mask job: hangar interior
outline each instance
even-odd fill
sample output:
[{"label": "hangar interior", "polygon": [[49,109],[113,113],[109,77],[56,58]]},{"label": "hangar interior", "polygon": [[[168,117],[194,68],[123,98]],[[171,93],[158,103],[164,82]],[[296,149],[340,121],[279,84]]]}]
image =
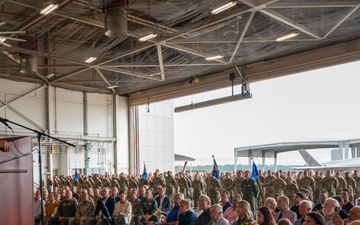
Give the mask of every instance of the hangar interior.
[{"label": "hangar interior", "polygon": [[[0,116],[9,120],[13,120],[58,138],[70,141],[78,147],[69,150],[67,146],[45,138],[42,143],[44,159],[44,173],[72,174],[75,167],[88,169],[102,167],[117,171],[138,172],[142,170],[141,147],[147,145],[145,153],[152,156],[168,154],[165,169],[174,162],[173,136],[172,127],[163,124],[172,124],[172,103],[157,103],[174,98],[235,85],[247,86],[254,82],[358,60],[360,56],[360,4],[358,0],[339,1],[287,0],[247,0],[227,1],[223,0],[189,1],[169,0],[165,1],[87,0],[0,0]],[[148,128],[147,140],[159,140],[154,143],[139,143],[139,118],[142,114],[155,128]],[[31,133],[14,126],[14,132],[0,124],[0,134],[5,137],[16,135],[31,135]],[[213,11],[230,2],[231,8],[219,13]],[[153,108],[148,115],[140,105],[149,105]],[[55,10],[47,13],[42,11],[51,4],[55,6]],[[57,165],[57,171],[50,169],[50,165]],[[155,130],[161,124],[162,133]],[[162,143],[159,148],[156,143]],[[144,41],[144,37],[151,38]]]}]

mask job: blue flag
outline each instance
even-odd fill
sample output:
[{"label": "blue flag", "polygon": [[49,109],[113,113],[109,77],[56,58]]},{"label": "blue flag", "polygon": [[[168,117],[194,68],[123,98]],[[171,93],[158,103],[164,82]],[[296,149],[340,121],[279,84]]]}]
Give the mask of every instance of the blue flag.
[{"label": "blue flag", "polygon": [[213,168],[212,175],[218,179],[219,181],[220,179],[220,174],[218,166],[214,157],[214,155],[213,157],[212,155],[214,164]]},{"label": "blue flag", "polygon": [[76,182],[79,178],[79,176],[76,168],[75,167],[75,172],[74,181]]},{"label": "blue flag", "polygon": [[144,162],[144,168],[142,176],[142,177],[145,181],[147,178],[147,174],[146,165]]},{"label": "blue flag", "polygon": [[254,161],[253,160],[252,173],[252,177],[251,177],[255,182],[256,180],[257,179],[259,175],[257,167]]}]

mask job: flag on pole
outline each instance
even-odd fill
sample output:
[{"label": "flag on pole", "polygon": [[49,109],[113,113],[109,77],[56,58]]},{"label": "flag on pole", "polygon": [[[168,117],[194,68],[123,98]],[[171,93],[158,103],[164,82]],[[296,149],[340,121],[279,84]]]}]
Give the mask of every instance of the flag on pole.
[{"label": "flag on pole", "polygon": [[252,177],[251,177],[255,182],[256,180],[257,179],[259,175],[257,167],[254,161],[253,160],[252,171]]},{"label": "flag on pole", "polygon": [[220,174],[218,166],[216,161],[214,155],[212,155],[214,165],[213,168],[212,175],[219,180],[220,180]]},{"label": "flag on pole", "polygon": [[147,178],[147,174],[146,165],[144,162],[144,167],[142,177],[145,181]]},{"label": "flag on pole", "polygon": [[75,167],[75,171],[74,182],[76,182],[79,178],[79,176],[76,168]]}]

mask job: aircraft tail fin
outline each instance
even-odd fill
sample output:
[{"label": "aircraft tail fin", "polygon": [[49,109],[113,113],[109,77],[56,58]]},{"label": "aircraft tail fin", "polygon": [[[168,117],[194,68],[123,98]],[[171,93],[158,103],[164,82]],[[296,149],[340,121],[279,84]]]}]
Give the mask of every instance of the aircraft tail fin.
[{"label": "aircraft tail fin", "polygon": [[321,166],[305,149],[300,149],[302,150],[298,150],[301,155],[309,167],[310,166]]}]

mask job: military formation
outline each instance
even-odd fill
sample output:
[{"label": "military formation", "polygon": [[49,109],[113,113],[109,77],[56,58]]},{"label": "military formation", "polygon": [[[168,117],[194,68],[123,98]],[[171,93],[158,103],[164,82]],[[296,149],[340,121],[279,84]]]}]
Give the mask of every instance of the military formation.
[{"label": "military formation", "polygon": [[[128,175],[124,173],[116,174],[111,175],[107,173],[103,175],[97,174],[90,176],[80,175],[78,180],[74,181],[74,176],[59,176],[55,175],[53,178],[47,177],[46,186],[49,192],[58,191],[58,189],[66,187],[75,187],[78,189],[90,189],[106,187],[111,188],[115,187],[120,191],[127,193],[129,189],[138,190],[146,184],[156,195],[158,186],[163,186],[166,190],[167,196],[171,196],[178,192],[183,193],[185,197],[197,202],[200,195],[205,194],[209,196],[213,204],[219,202],[220,198],[220,194],[222,190],[228,191],[232,196],[236,194],[243,195],[242,191],[243,189],[242,185],[245,179],[243,171],[239,170],[235,172],[222,173],[219,181],[209,173],[199,173],[191,174],[188,172],[183,172],[173,175],[171,171],[161,173],[157,171],[148,174],[145,181],[141,175]],[[351,194],[350,199],[352,201],[360,196],[360,177],[357,171],[350,172],[330,171],[322,172],[318,171],[306,170],[302,172],[283,172],[282,170],[274,172],[270,170],[263,172],[260,169],[258,179],[255,181],[259,188],[259,195],[257,197],[258,204],[262,205],[262,201],[268,197],[276,198],[281,195],[285,195],[291,200],[294,193],[304,189],[308,191],[310,200],[314,202],[318,202],[318,196],[321,190],[325,190],[332,196],[340,193],[341,190],[345,188],[349,190]],[[196,208],[198,203],[194,203]]]},{"label": "military formation", "polygon": [[234,195],[239,195],[250,204],[251,210],[254,212],[260,206],[264,205],[266,199],[270,197],[276,199],[280,196],[284,196],[288,197],[290,207],[294,205],[293,198],[294,194],[301,192],[310,200],[315,204],[320,201],[319,197],[320,193],[326,191],[329,196],[340,194],[343,189],[349,190],[349,201],[351,202],[360,197],[360,177],[357,171],[348,172],[334,171],[328,171],[324,172],[319,171],[305,170],[302,172],[285,172],[281,170],[274,172],[270,170],[263,172],[259,169],[259,174],[256,180],[251,179],[251,175],[250,171],[241,171],[221,173],[220,181],[210,173],[199,173],[181,172],[173,175],[171,171],[161,173],[158,170],[153,173],[149,173],[145,179],[139,174],[128,175],[124,173],[116,174],[94,174],[90,176],[78,175],[76,180],[74,176],[61,176],[47,177],[46,188],[48,193],[54,193],[55,198],[62,199],[66,199],[66,194],[70,189],[72,192],[72,196],[78,200],[82,197],[78,193],[85,191],[88,195],[93,205],[101,198],[101,189],[106,188],[117,193],[126,193],[127,199],[131,204],[133,209],[132,213],[137,213],[140,199],[145,196],[145,191],[150,190],[156,196],[160,186],[163,188],[167,196],[172,197],[176,194],[181,194],[185,199],[190,199],[195,209],[199,207],[199,197],[203,195],[207,195],[213,205],[221,202],[220,196],[223,191],[230,193],[230,200]]}]

